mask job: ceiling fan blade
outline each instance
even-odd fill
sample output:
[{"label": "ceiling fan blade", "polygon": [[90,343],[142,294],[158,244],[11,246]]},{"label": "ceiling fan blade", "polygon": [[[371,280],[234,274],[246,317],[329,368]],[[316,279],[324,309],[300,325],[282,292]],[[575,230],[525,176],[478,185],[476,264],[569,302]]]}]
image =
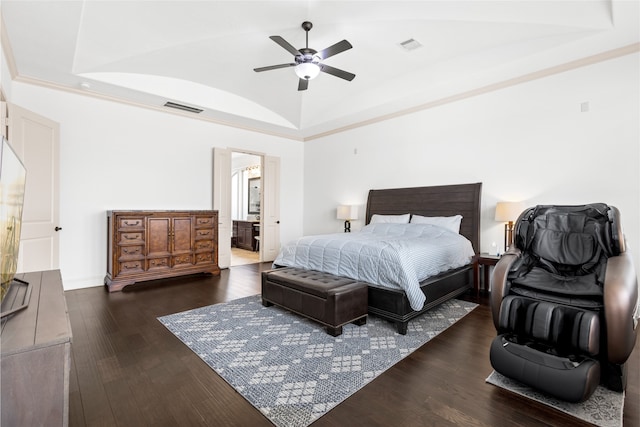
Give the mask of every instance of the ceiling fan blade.
[{"label": "ceiling fan blade", "polygon": [[343,40],[317,53],[323,60],[329,57],[337,54],[352,48],[353,47],[347,40]]},{"label": "ceiling fan blade", "polygon": [[282,47],[293,55],[295,56],[300,55],[300,52],[294,47],[280,36],[270,36],[270,40],[271,39]]},{"label": "ceiling fan blade", "polygon": [[321,71],[335,76],[346,80],[351,81],[355,78],[355,74],[323,64],[319,64]]},{"label": "ceiling fan blade", "polygon": [[268,66],[263,67],[255,68],[254,69],[255,72],[259,72],[277,69],[281,68],[285,68],[294,66],[298,65],[295,63],[286,63],[288,64],[283,64]]},{"label": "ceiling fan blade", "polygon": [[309,80],[300,78],[299,80],[298,91],[308,90],[307,89]]}]

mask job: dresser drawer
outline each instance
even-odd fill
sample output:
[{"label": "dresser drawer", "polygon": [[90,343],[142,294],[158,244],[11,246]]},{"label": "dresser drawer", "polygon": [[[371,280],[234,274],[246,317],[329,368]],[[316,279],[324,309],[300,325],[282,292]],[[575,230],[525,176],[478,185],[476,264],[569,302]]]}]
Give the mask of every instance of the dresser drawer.
[{"label": "dresser drawer", "polygon": [[147,260],[148,270],[151,271],[157,269],[168,269],[170,266],[169,261],[169,257],[164,257],[162,258],[157,258],[149,259]]},{"label": "dresser drawer", "polygon": [[144,265],[144,260],[136,260],[134,261],[124,261],[119,263],[119,268],[120,274],[126,274],[139,273],[144,271],[143,263]]},{"label": "dresser drawer", "polygon": [[213,239],[214,237],[214,230],[211,228],[206,228],[204,229],[200,229],[196,230],[196,234],[195,236],[196,240],[209,239]]},{"label": "dresser drawer", "polygon": [[119,240],[121,244],[129,244],[138,243],[142,244],[144,241],[144,232],[140,231],[141,232],[123,232],[119,233]]},{"label": "dresser drawer", "polygon": [[173,262],[172,264],[174,267],[187,266],[193,265],[193,256],[190,254],[183,254],[185,255],[181,255],[175,256],[173,258]]},{"label": "dresser drawer", "polygon": [[135,218],[127,217],[118,217],[118,228],[122,231],[129,229],[142,229],[144,226],[144,218],[140,217]]},{"label": "dresser drawer", "polygon": [[213,248],[213,241],[211,240],[197,240],[195,243],[195,251],[212,250]]},{"label": "dresser drawer", "polygon": [[213,253],[211,252],[205,252],[203,253],[199,253],[195,255],[196,259],[196,264],[209,263],[213,262]]},{"label": "dresser drawer", "polygon": [[128,258],[139,258],[143,256],[143,246],[120,246],[119,251],[119,259],[124,260]]},{"label": "dresser drawer", "polygon": [[213,227],[215,223],[215,218],[212,216],[197,216],[195,220],[195,224],[196,228],[207,227]]}]

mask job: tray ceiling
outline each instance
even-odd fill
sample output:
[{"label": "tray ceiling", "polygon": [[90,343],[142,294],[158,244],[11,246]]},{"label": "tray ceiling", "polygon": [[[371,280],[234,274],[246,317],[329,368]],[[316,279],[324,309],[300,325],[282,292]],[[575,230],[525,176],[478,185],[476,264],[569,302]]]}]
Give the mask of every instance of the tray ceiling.
[{"label": "tray ceiling", "polygon": [[[12,55],[14,78],[162,109],[167,100],[201,109],[200,118],[297,139],[305,139],[379,119],[505,81],[618,49],[637,46],[640,37],[638,1],[251,1],[1,1],[5,54]],[[297,91],[298,80],[292,68],[256,73],[253,68],[291,62],[292,56],[268,37],[277,34],[299,49],[305,45],[305,34],[300,25],[305,19],[313,22],[308,45],[318,51],[346,38],[354,47],[326,60],[325,64],[357,74],[351,83],[322,72],[304,92]],[[412,38],[422,46],[409,51],[401,45]]]}]

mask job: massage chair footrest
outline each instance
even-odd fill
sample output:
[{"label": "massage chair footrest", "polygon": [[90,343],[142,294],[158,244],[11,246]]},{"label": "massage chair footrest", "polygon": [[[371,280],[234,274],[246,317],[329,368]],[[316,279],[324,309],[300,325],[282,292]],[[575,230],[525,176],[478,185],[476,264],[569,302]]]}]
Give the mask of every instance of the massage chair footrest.
[{"label": "massage chair footrest", "polygon": [[503,334],[496,337],[490,347],[490,360],[493,367],[496,371],[506,376],[538,390],[560,399],[571,402],[581,402],[589,398],[600,382],[600,364],[596,360],[586,357],[577,362],[564,357],[553,355],[509,340],[507,334]]}]

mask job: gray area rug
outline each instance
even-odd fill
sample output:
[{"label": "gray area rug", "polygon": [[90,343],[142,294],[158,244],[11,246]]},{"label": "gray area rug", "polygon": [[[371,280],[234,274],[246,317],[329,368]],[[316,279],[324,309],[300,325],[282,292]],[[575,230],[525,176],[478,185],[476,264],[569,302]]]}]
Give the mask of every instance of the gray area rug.
[{"label": "gray area rug", "polygon": [[598,386],[594,393],[587,401],[580,403],[572,403],[559,400],[537,391],[497,372],[493,371],[485,381],[489,383],[526,397],[532,399],[595,425],[603,427],[619,427],[623,425],[624,392],[620,393],[609,390],[602,386]]},{"label": "gray area rug", "polygon": [[261,305],[260,294],[220,304],[200,308],[158,318],[162,323],[273,423],[280,427],[304,427],[316,420],[390,367],[473,310],[478,304],[456,300],[446,302],[409,322],[407,335],[397,335],[392,324],[375,316],[368,316],[367,324],[359,327],[352,324],[343,326],[343,334],[335,338],[327,334],[321,325],[274,306],[266,308]]}]

